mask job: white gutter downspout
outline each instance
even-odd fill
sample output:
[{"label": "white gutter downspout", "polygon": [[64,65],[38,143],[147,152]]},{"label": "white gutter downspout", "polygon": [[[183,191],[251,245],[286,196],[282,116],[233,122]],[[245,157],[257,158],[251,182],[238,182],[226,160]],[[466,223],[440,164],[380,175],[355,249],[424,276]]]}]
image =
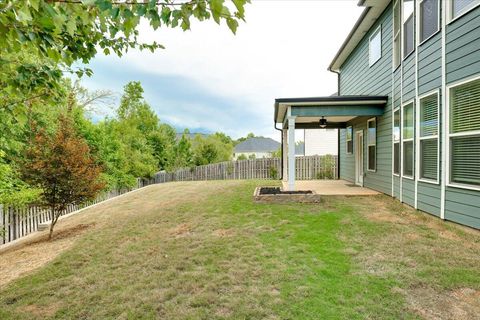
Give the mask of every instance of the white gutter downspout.
[{"label": "white gutter downspout", "polygon": [[446,104],[447,103],[446,98],[446,38],[447,0],[441,0],[442,6],[442,36],[441,40],[442,50],[442,91],[441,93],[442,97],[441,101],[442,105],[442,124],[441,128],[442,146],[442,164],[441,187],[441,192],[440,215],[441,219],[445,219],[445,210],[446,188],[446,182],[447,176],[446,172],[447,168],[446,166],[447,158],[447,143],[450,143],[447,139],[446,124],[446,112],[448,112]]}]

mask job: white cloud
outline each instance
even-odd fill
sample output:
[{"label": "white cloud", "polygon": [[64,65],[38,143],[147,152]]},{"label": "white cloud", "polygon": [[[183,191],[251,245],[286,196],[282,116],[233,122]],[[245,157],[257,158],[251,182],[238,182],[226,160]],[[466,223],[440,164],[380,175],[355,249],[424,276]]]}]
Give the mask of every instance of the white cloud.
[{"label": "white cloud", "polygon": [[[166,50],[160,50],[152,54],[146,52],[132,51],[120,59],[130,68],[134,68],[141,72],[146,72],[161,75],[178,75],[194,80],[210,93],[234,100],[246,101],[245,109],[262,120],[263,125],[254,131],[259,133],[272,136],[277,134],[273,129],[273,103],[275,98],[285,97],[330,95],[337,90],[337,80],[336,75],[327,71],[327,67],[363,9],[356,6],[356,1],[264,1],[254,0],[246,7],[247,22],[240,24],[236,37],[224,25],[220,27],[213,22],[193,23],[191,31],[184,32],[178,29],[165,29],[154,31],[147,25],[142,26],[141,31],[142,40],[159,42],[166,46]],[[217,119],[196,119],[190,123],[196,122],[203,127],[228,131],[222,128],[222,116]],[[180,114],[175,121],[182,121]],[[238,119],[248,123],[249,119]],[[109,59],[103,56],[100,60]]]}]

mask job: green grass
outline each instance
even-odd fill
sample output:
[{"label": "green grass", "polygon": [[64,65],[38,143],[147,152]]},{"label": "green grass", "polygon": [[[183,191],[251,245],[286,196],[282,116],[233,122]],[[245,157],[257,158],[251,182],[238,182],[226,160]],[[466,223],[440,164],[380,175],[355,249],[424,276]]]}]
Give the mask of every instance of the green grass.
[{"label": "green grass", "polygon": [[[185,319],[414,319],[421,317],[418,309],[429,311],[437,294],[448,296],[451,291],[460,288],[480,289],[479,235],[450,224],[446,224],[397,204],[386,196],[366,198],[332,198],[319,205],[294,204],[290,205],[256,204],[252,202],[253,187],[261,182],[211,183],[204,184],[180,184],[170,190],[177,198],[165,204],[161,195],[167,187],[159,186],[137,194],[131,201],[121,203],[110,215],[126,212],[117,220],[110,219],[81,236],[74,246],[34,273],[17,280],[0,291],[0,319],[60,318]],[[382,217],[395,217],[395,222],[369,215],[382,209]],[[432,297],[422,296],[418,288],[428,289]],[[420,307],[412,307],[411,301],[417,301]],[[194,195],[198,191],[206,197]],[[85,219],[96,219],[92,214]]]}]

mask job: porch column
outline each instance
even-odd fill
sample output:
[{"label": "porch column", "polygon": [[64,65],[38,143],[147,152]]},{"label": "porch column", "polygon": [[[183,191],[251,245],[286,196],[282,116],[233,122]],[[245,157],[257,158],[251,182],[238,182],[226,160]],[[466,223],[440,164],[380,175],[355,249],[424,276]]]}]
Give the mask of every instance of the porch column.
[{"label": "porch column", "polygon": [[296,173],[295,162],[295,116],[289,116],[288,119],[288,191],[295,191],[295,177]]},{"label": "porch column", "polygon": [[288,178],[288,130],[286,129],[282,129],[283,146],[282,153],[282,160],[281,158],[282,164],[282,181],[286,182]]}]

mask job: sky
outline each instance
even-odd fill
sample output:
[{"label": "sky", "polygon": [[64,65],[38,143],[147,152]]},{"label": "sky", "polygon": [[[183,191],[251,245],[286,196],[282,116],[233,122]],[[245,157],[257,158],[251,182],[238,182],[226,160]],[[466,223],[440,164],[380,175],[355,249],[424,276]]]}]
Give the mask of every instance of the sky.
[{"label": "sky", "polygon": [[[88,66],[95,72],[91,78],[82,78],[82,85],[91,90],[112,90],[119,98],[124,86],[128,81],[140,81],[145,91],[145,98],[163,122],[173,125],[179,132],[187,127],[192,132],[208,133],[222,131],[234,138],[238,138],[250,132],[280,140],[279,132],[274,130],[273,107],[275,98],[319,96],[332,95],[337,89],[337,75],[326,70],[328,66],[363,10],[355,4],[359,0],[309,0],[253,0],[246,8],[246,22],[240,24],[236,35],[232,34],[224,23],[220,26],[212,21],[192,23],[191,30],[184,32],[180,29],[161,29],[154,31],[146,24],[141,26],[140,33],[142,41],[150,42],[155,40],[167,47],[154,53],[134,50],[119,58],[114,55],[105,56],[100,53]],[[93,117],[97,118],[109,115],[110,111],[103,110]]]}]

